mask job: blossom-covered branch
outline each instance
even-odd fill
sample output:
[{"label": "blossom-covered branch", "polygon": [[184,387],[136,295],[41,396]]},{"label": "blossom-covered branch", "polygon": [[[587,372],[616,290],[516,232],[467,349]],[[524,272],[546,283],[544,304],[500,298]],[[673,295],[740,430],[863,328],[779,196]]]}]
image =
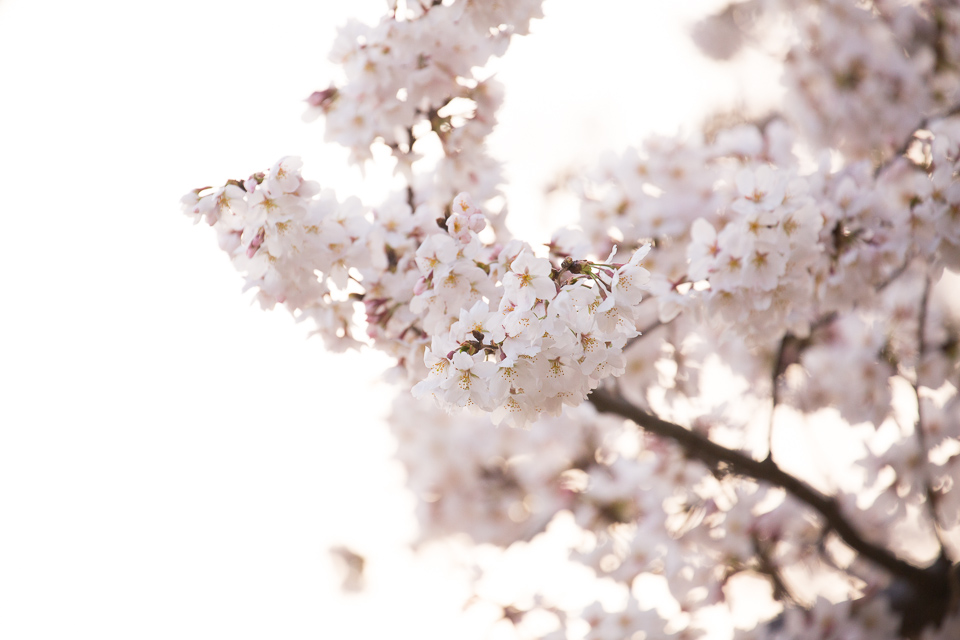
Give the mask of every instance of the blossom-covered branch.
[{"label": "blossom-covered branch", "polygon": [[[512,236],[504,222],[503,174],[486,147],[504,91],[484,66],[543,15],[540,1],[396,0],[377,26],[350,23],[341,29],[330,58],[344,70],[308,99],[307,121],[323,116],[328,141],[344,145],[361,167],[379,145],[391,152],[399,186],[384,201],[367,205],[304,176],[300,158],[284,157],[264,171],[186,194],[182,208],[195,221],[205,220],[264,308],[281,305],[314,328],[332,350],[372,347],[392,356],[401,393],[390,422],[417,506],[422,541],[458,534],[522,554],[521,542],[547,538],[568,519],[582,539],[569,545],[569,561],[617,584],[625,604],[611,612],[598,600],[574,606],[541,592],[497,605],[522,636],[567,640],[580,624],[590,640],[701,635],[726,610],[735,640],[857,637],[950,640],[960,635],[955,593],[960,531],[960,313],[954,305],[960,257],[960,8],[947,0],[904,3],[894,0],[749,0],[726,7],[693,30],[703,50],[728,59],[747,43],[781,59],[787,96],[779,116],[721,127],[703,136],[649,138],[582,171],[567,185],[581,203],[578,224],[558,230],[544,249]],[[832,471],[829,496],[780,466],[780,419],[792,415],[804,426],[831,424],[838,449],[852,453]],[[734,630],[732,602],[748,575],[768,580],[770,613],[756,613],[751,628]],[[757,428],[768,433],[762,461],[746,447]],[[662,581],[662,603],[641,595],[652,579]],[[527,632],[527,617],[553,620],[552,630]]]},{"label": "blossom-covered branch", "polygon": [[601,388],[591,392],[590,401],[600,412],[612,413],[633,421],[650,432],[675,442],[689,455],[721,473],[729,472],[785,489],[788,493],[815,510],[824,520],[825,528],[836,532],[843,541],[862,556],[916,587],[925,589],[932,598],[937,593],[941,598],[948,586],[942,565],[930,570],[917,567],[895,556],[890,550],[866,540],[847,519],[838,503],[798,478],[785,472],[771,459],[757,460],[741,452],[718,445],[708,438],[681,426],[661,419],[629,403],[611,389]]}]

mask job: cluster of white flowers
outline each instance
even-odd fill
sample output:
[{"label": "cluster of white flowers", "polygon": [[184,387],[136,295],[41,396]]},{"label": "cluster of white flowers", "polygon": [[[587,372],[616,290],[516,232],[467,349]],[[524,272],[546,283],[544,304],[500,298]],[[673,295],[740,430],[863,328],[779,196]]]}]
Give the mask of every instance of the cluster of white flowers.
[{"label": "cluster of white flowers", "polygon": [[413,388],[416,396],[432,393],[446,408],[470,407],[493,413],[496,419],[523,426],[544,413],[556,416],[563,405],[579,405],[604,378],[623,373],[623,346],[637,335],[637,309],[650,274],[639,264],[649,248],[637,249],[627,263],[614,262],[615,249],[603,263],[569,259],[557,268],[546,258],[535,257],[530,246],[515,240],[504,246],[483,244],[478,235],[488,222],[466,193],[456,196],[446,217],[430,222],[428,206],[411,215],[408,207],[398,206],[368,218],[356,198],[339,204],[333,195],[299,176],[300,159],[286,157],[265,173],[213,190],[199,190],[184,197],[184,210],[196,220],[204,219],[217,229],[221,243],[266,308],[284,302],[297,316],[313,318],[328,344],[340,347],[354,343],[354,305],[362,299],[367,314],[367,333],[375,345],[401,357],[413,376],[421,375],[419,350],[430,340],[423,357],[429,374]]},{"label": "cluster of white flowers", "polygon": [[[779,196],[786,196],[788,178],[797,161],[791,149],[794,140],[782,121],[774,120],[762,130],[748,124],[721,131],[709,145],[695,138],[684,141],[656,138],[646,141],[641,150],[629,149],[620,157],[609,155],[602,159],[599,171],[575,186],[583,200],[580,222],[584,236],[558,236],[554,243],[566,251],[587,249],[566,238],[588,239],[594,251],[615,243],[630,248],[651,241],[655,246],[646,262],[652,273],[650,291],[656,295],[661,321],[668,321],[697,301],[697,295],[682,295],[680,288],[706,276],[706,271],[719,265],[708,264],[705,258],[717,256],[697,255],[691,265],[689,252],[706,251],[705,246],[688,250],[692,242],[703,244],[711,226],[715,234],[728,225],[727,237],[733,241],[734,227],[727,224],[736,219],[747,225],[751,208],[755,214],[766,206],[770,218],[776,206],[793,206],[798,201],[772,203]],[[763,285],[770,284],[769,274],[779,268],[776,255],[765,265],[758,261],[753,272],[748,255],[737,256],[744,259],[744,289],[761,291],[760,282],[752,282],[751,276],[765,274]],[[762,188],[774,189],[759,200]],[[694,224],[697,220],[698,237],[694,239]],[[746,243],[735,251],[747,251]],[[790,232],[797,231],[788,221]],[[797,179],[792,186],[800,189]],[[794,235],[794,245],[801,241]],[[770,168],[774,162],[779,171]],[[761,254],[767,248],[759,245]]]},{"label": "cluster of white flowers", "polygon": [[[351,23],[342,29],[330,57],[345,70],[341,81],[310,97],[307,118],[324,115],[327,139],[347,147],[358,165],[369,161],[376,143],[390,147],[405,185],[376,207],[342,199],[301,176],[299,158],[283,158],[268,171],[184,196],[184,212],[213,226],[223,248],[266,308],[282,303],[298,318],[311,320],[332,350],[369,345],[396,359],[395,379],[407,388],[390,421],[426,542],[456,534],[518,552],[565,520],[579,533],[568,559],[619,588],[621,607],[598,601],[571,607],[529,594],[557,625],[541,638],[699,637],[722,619],[736,639],[956,637],[960,616],[947,608],[960,539],[960,313],[955,306],[960,255],[960,10],[952,0],[746,0],[730,6],[697,28],[696,40],[722,58],[763,37],[774,15],[784,19],[793,38],[782,48],[788,103],[780,115],[684,139],[656,137],[602,161],[572,185],[582,204],[578,226],[558,231],[544,254],[506,232],[498,204],[501,172],[484,147],[502,100],[502,88],[481,68],[540,17],[540,1],[396,0],[378,26]],[[773,427],[791,410],[796,418],[842,419],[845,437],[862,450],[857,480],[828,478],[831,496],[818,503],[811,476],[785,481]],[[637,413],[600,414],[588,403],[610,393],[637,410],[688,425],[699,441],[644,435]],[[732,615],[741,579],[769,582],[767,623],[733,631]],[[917,601],[920,568],[943,579],[922,622],[941,622],[924,628],[906,613]],[[754,466],[752,474],[697,448],[719,443]],[[648,600],[649,584],[658,584],[661,601]],[[518,619],[532,608],[518,604],[509,615]]]},{"label": "cluster of white flowers", "polygon": [[183,197],[183,210],[197,222],[202,219],[215,228],[221,248],[228,253],[237,269],[246,275],[248,288],[256,288],[259,303],[268,310],[280,302],[301,317],[313,319],[328,346],[338,351],[357,344],[351,332],[353,304],[348,297],[350,270],[373,268],[380,253],[372,251],[371,225],[359,200],[355,196],[341,203],[331,190],[322,191],[317,183],[303,180],[300,174],[301,163],[298,158],[288,157],[280,160],[264,173],[258,173],[241,182],[235,180],[215,189],[198,189]]},{"label": "cluster of white flowers", "polygon": [[863,3],[850,0],[749,0],[733,4],[706,20],[693,32],[704,53],[723,60],[732,56],[748,41],[759,42],[772,51],[784,49],[783,82],[788,92],[783,108],[817,147],[838,149],[852,158],[889,157],[916,125],[917,115],[931,114],[953,106],[960,97],[960,72],[954,62],[960,47],[960,8],[951,0],[871,0]]},{"label": "cluster of white flowers", "polygon": [[[413,182],[422,202],[436,190],[438,202],[445,202],[457,191],[447,192],[451,184],[470,191],[481,203],[496,194],[500,179],[499,166],[485,152],[484,141],[496,123],[495,114],[503,99],[498,81],[475,74],[493,57],[504,55],[512,36],[527,34],[531,19],[542,17],[541,0],[517,0],[510,2],[460,2],[453,4],[413,0],[403,3],[391,2],[391,12],[373,27],[353,20],[340,29],[329,59],[345,71],[342,82],[310,95],[304,119],[311,120],[324,115],[326,140],[347,146],[355,163],[372,159],[371,147],[377,143],[388,146],[398,161],[397,169]],[[430,138],[438,139],[444,153],[430,172],[419,172],[415,181],[413,165],[425,155],[414,148],[417,141]]]},{"label": "cluster of white flowers", "polygon": [[637,336],[637,309],[650,274],[639,264],[649,249],[641,248],[625,263],[614,263],[615,249],[603,263],[567,259],[556,269],[548,259],[534,256],[531,246],[515,240],[482,255],[477,233],[486,222],[463,193],[455,199],[451,216],[446,221],[448,235],[433,235],[425,240],[416,253],[423,279],[410,308],[425,313],[424,328],[434,338],[425,356],[430,375],[414,387],[416,397],[431,393],[446,407],[473,407],[492,414],[495,420],[522,426],[542,414],[557,415],[563,405],[577,406],[604,378],[624,372],[622,350],[628,340]]},{"label": "cluster of white flowers", "polygon": [[[884,17],[847,0],[833,0],[815,4],[786,1],[786,7],[794,15],[800,41],[788,54],[790,62],[784,77],[792,99],[787,102],[808,132],[821,144],[839,148],[846,152],[863,158],[878,148],[888,154],[898,147],[910,131],[917,113],[925,113],[936,105],[934,92],[937,83],[932,79],[935,63],[933,52],[925,49],[906,54],[902,43]],[[954,95],[941,97],[948,102],[955,99]]]},{"label": "cluster of white flowers", "polygon": [[[847,315],[832,323],[827,331],[818,334],[816,342],[803,352],[802,364],[806,374],[802,380],[802,388],[793,402],[809,413],[823,407],[835,407],[848,422],[855,424],[866,422],[881,425],[890,411],[892,395],[888,380],[896,372],[889,362],[877,358],[885,346],[883,334],[876,329],[875,321],[855,315]],[[842,368],[837,366],[838,361],[844,363]]]},{"label": "cluster of white flowers", "polygon": [[960,118],[935,121],[930,127],[929,135],[921,152],[929,170],[929,180],[915,173],[913,177],[916,192],[910,201],[909,227],[912,233],[916,250],[922,254],[931,257],[934,267],[948,267],[953,270],[960,270],[960,182],[956,179],[960,173]]},{"label": "cluster of white flowers", "polygon": [[786,330],[802,335],[807,333],[813,310],[807,301],[812,297],[814,284],[808,273],[810,265],[817,258],[819,232],[823,221],[814,201],[808,194],[806,182],[763,165],[754,171],[743,169],[736,175],[737,197],[726,210],[726,223],[719,232],[701,217],[691,227],[692,242],[688,246],[690,280],[710,283],[705,298],[710,311],[723,319],[727,326],[748,329],[739,331],[761,336],[780,335]]}]

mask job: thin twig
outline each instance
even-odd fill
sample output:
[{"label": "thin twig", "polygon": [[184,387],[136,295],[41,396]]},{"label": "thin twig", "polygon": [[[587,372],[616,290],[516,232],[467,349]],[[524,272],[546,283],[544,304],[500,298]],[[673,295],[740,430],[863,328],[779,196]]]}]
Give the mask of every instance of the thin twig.
[{"label": "thin twig", "polygon": [[926,275],[920,303],[918,318],[917,339],[917,357],[915,374],[912,383],[917,405],[917,418],[914,429],[923,466],[919,472],[922,476],[927,506],[932,523],[933,530],[939,544],[941,557],[946,557],[946,547],[943,540],[941,523],[937,511],[939,498],[932,486],[930,472],[929,454],[923,424],[923,405],[920,392],[922,360],[926,349],[926,338],[925,331],[931,287],[931,276]]},{"label": "thin twig", "polygon": [[771,408],[769,420],[767,439],[768,449],[766,458],[772,461],[772,445],[775,413],[780,400],[778,381],[785,368],[784,363],[784,356],[788,341],[793,337],[787,332],[780,340],[774,364],[771,380],[772,387],[771,394]]},{"label": "thin twig", "polygon": [[785,580],[779,568],[770,555],[770,550],[758,537],[754,536],[752,541],[758,562],[758,570],[770,579],[773,590],[773,596],[776,601],[785,601],[799,606],[803,606],[799,599],[794,595]]},{"label": "thin twig", "polygon": [[625,351],[630,348],[633,344],[637,342],[654,330],[662,326],[669,324],[672,320],[666,322],[662,322],[658,320],[643,328],[638,335],[628,340],[622,349]]},{"label": "thin twig", "polygon": [[943,112],[922,118],[918,124],[913,129],[900,147],[896,150],[892,156],[877,166],[874,172],[874,178],[877,178],[896,161],[901,158],[909,151],[910,147],[916,139],[916,133],[921,130],[925,129],[933,121],[955,115],[960,114],[960,104],[956,104]]},{"label": "thin twig", "polygon": [[902,264],[886,278],[886,279],[875,286],[875,290],[878,294],[891,284],[905,272],[910,265],[914,257],[913,255],[908,255]]}]

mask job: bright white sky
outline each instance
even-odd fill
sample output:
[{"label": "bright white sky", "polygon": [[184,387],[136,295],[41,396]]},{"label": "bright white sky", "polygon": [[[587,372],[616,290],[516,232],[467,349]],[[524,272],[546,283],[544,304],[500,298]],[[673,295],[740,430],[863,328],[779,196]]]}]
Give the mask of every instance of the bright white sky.
[{"label": "bright white sky", "polygon": [[[329,355],[283,312],[265,313],[253,306],[209,229],[192,226],[179,211],[179,197],[190,189],[263,170],[283,155],[301,155],[308,176],[374,204],[381,189],[344,170],[342,150],[322,147],[322,125],[301,123],[302,100],[333,75],[325,57],[336,27],[351,15],[373,22],[386,5],[382,0],[271,0],[169,0],[159,3],[101,0],[0,0],[0,169],[9,189],[0,206],[4,219],[0,265],[6,278],[0,356],[0,638],[376,638],[467,638],[478,632],[454,623],[459,592],[443,568],[404,552],[415,527],[382,421],[391,391],[372,385],[383,361],[368,353],[362,357]],[[509,165],[511,210],[525,220],[518,228],[541,228],[542,184],[604,148],[638,143],[645,132],[688,129],[705,107],[753,88],[751,73],[723,73],[693,58],[680,18],[718,4],[713,0],[679,3],[600,1],[547,0],[548,17],[499,66],[509,99],[492,145]],[[364,598],[339,596],[327,548],[343,542],[370,557],[371,590]]]}]

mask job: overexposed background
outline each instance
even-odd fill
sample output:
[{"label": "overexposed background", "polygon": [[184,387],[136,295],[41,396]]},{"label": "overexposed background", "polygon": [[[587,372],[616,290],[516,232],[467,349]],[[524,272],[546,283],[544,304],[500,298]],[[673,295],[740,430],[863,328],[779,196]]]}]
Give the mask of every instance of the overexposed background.
[{"label": "overexposed background", "polygon": [[[368,182],[344,166],[345,151],[323,145],[323,123],[302,124],[303,99],[335,75],[325,56],[337,27],[351,16],[375,22],[385,7],[383,0],[272,0],[169,0],[160,4],[114,0],[0,0],[0,175],[4,179],[0,263],[5,278],[0,322],[0,638],[282,638],[473,638],[483,631],[455,621],[463,587],[438,559],[416,558],[404,546],[415,534],[411,499],[402,489],[402,471],[389,460],[393,445],[382,422],[392,391],[375,380],[385,361],[374,354],[330,355],[283,311],[263,313],[240,290],[241,281],[205,226],[194,227],[179,211],[179,197],[189,190],[264,169],[284,155],[302,155],[307,176],[374,205],[386,188],[376,169]],[[690,131],[708,109],[771,89],[769,73],[757,59],[735,70],[699,59],[684,32],[691,18],[719,5],[715,0],[676,3],[546,0],[547,20],[534,24],[534,35],[518,40],[497,67],[508,98],[491,146],[508,167],[510,207],[518,229],[544,232],[544,186],[607,149],[638,143],[646,133]],[[368,557],[369,587],[365,594],[342,596],[328,547],[344,543]]]}]

